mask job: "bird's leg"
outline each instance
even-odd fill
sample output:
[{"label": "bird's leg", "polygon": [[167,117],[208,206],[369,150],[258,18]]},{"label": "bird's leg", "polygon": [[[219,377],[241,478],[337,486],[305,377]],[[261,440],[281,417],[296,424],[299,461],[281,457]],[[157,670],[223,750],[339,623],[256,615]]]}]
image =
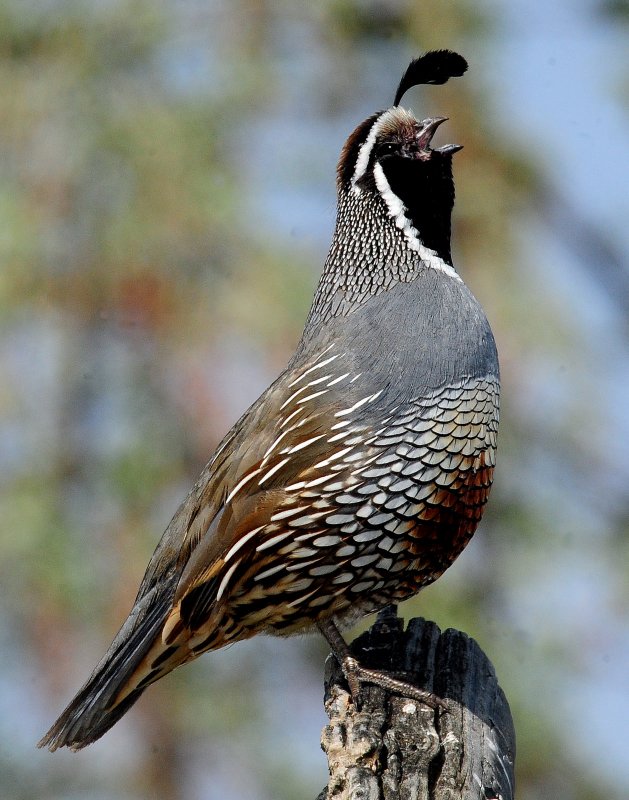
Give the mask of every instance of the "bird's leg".
[{"label": "bird's leg", "polygon": [[338,628],[331,618],[317,622],[318,627],[330,646],[333,653],[340,665],[349,686],[350,692],[355,703],[357,702],[360,688],[360,678],[358,674],[360,667],[357,661],[352,655],[348,645],[343,638]]},{"label": "bird's leg", "polygon": [[447,708],[447,704],[433,693],[415,686],[400,678],[394,673],[362,667],[351,653],[337,626],[331,618],[317,622],[319,629],[327,641],[340,665],[347,681],[354,702],[357,706],[361,682],[372,683],[394,693],[417,700],[433,708]]}]

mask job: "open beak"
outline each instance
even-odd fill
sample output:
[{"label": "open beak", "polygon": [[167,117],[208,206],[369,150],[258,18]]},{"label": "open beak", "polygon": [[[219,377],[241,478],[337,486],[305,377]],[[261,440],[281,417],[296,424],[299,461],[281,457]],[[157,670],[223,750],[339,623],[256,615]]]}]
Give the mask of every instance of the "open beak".
[{"label": "open beak", "polygon": [[[422,121],[422,128],[417,137],[417,144],[419,152],[426,154],[431,152],[430,144],[435,133],[438,127],[449,118],[437,117],[435,118],[429,118]],[[447,144],[433,151],[442,154],[452,154],[462,149],[462,145],[454,144]]]}]

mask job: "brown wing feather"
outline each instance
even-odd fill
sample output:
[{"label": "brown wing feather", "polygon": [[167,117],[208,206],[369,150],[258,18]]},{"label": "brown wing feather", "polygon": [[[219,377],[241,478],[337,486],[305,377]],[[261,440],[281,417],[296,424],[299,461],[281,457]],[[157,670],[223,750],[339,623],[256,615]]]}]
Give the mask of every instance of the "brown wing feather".
[{"label": "brown wing feather", "polygon": [[[387,479],[374,484],[361,478],[372,462],[388,462],[380,472],[394,474],[402,468],[390,459],[389,430],[398,430],[394,424],[377,431],[351,427],[330,436],[344,412],[326,409],[292,417],[288,431],[281,426],[294,413],[289,406],[276,419],[277,446],[269,445],[261,459],[250,463],[249,473],[235,475],[218,525],[212,525],[185,570],[177,591],[175,605],[166,626],[168,642],[187,640],[197,653],[266,629],[299,628],[316,617],[313,607],[330,614],[357,599],[343,582],[350,569],[356,585],[360,586],[361,570],[371,556],[352,540],[356,532],[381,525],[398,535],[385,546],[396,552],[400,563],[405,561],[412,578],[406,583],[393,570],[392,579],[399,584],[399,597],[407,596],[442,573],[463,548],[478,524],[491,484],[497,415],[492,386],[477,403],[469,401],[477,391],[476,385],[467,391],[456,389],[454,399],[462,398],[460,410],[445,391],[415,414],[428,417],[418,441],[427,441],[419,476],[392,497],[397,502],[395,514],[389,513],[380,495]],[[330,594],[330,580],[339,580],[338,592]],[[301,617],[298,607],[305,599],[310,603]],[[362,501],[363,509],[338,507]],[[383,582],[373,579],[373,567],[369,579],[376,589]],[[285,597],[284,603],[271,602],[273,595]],[[361,527],[360,513],[371,502],[370,511],[364,513]],[[424,494],[419,498],[411,493],[418,487]],[[380,565],[392,560],[385,554]],[[230,630],[221,627],[229,619]]]}]

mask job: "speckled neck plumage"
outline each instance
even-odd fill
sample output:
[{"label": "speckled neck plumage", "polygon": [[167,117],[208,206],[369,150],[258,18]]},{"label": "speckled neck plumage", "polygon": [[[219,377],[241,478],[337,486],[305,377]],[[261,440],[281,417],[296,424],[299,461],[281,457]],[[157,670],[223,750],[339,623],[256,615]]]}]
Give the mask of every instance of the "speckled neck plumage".
[{"label": "speckled neck plumage", "polygon": [[443,269],[453,278],[457,273],[428,249],[414,247],[406,232],[388,212],[384,199],[379,195],[341,191],[339,195],[336,228],[331,245],[304,330],[305,339],[313,329],[335,317],[347,315],[367,301],[398,284],[412,281],[424,270],[432,268]]}]

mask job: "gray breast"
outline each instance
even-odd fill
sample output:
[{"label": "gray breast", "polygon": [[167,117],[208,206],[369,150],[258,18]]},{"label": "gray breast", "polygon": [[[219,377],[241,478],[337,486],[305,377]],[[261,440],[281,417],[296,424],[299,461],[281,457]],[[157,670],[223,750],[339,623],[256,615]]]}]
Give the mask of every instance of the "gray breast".
[{"label": "gray breast", "polygon": [[365,380],[376,391],[383,389],[391,393],[394,402],[417,397],[465,380],[485,377],[500,378],[495,342],[489,324],[480,304],[464,284],[433,269],[427,269],[412,282],[398,284],[390,290],[371,298],[349,315],[329,322],[323,338],[340,349],[350,351],[356,372],[362,372],[361,382],[365,388]]}]

